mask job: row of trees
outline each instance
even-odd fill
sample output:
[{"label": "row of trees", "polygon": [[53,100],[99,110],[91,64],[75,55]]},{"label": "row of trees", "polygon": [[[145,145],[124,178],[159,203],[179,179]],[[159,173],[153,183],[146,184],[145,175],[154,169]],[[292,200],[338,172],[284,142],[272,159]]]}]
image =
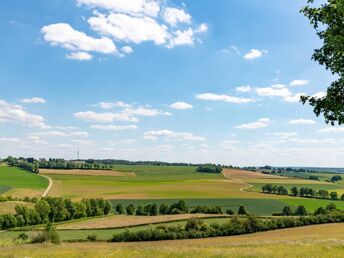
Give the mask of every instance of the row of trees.
[{"label": "row of trees", "polygon": [[290,191],[286,188],[284,186],[280,186],[269,184],[264,184],[261,189],[263,193],[276,194],[283,195],[287,195],[312,198],[324,199],[339,200],[344,200],[344,194],[343,194],[339,197],[337,192],[332,191],[330,192],[326,190],[316,190],[311,188],[305,187],[303,187],[299,189],[295,186],[290,189]]},{"label": "row of trees", "polygon": [[279,216],[298,216],[315,215],[313,216],[319,215],[323,215],[337,211],[338,211],[336,205],[332,203],[330,203],[324,208],[325,207],[320,207],[316,209],[313,213],[313,214],[306,210],[306,208],[302,205],[297,206],[294,210],[291,206],[285,206],[282,211],[281,213],[276,213],[272,215]]},{"label": "row of trees", "polygon": [[316,224],[344,222],[344,212],[334,211],[314,216],[286,217],[275,219],[260,219],[250,216],[246,218],[236,218],[230,219],[227,223],[221,224],[214,223],[209,225],[202,220],[194,218],[189,220],[188,221],[185,226],[180,225],[176,226],[158,226],[153,229],[147,229],[139,231],[130,231],[128,230],[122,233],[113,235],[110,241],[115,242],[146,241],[171,240],[178,239],[188,239],[237,235],[270,230],[293,227]]},{"label": "row of trees", "polygon": [[222,167],[220,165],[208,164],[203,164],[205,165],[201,165],[196,168],[197,173],[198,172],[209,173],[221,173],[222,171]]},{"label": "row of trees", "polygon": [[6,229],[15,227],[19,227],[31,225],[35,225],[50,222],[55,222],[66,221],[79,218],[113,214],[113,207],[110,201],[101,198],[95,199],[84,199],[80,202],[73,202],[69,199],[65,199],[57,197],[44,197],[35,203],[34,208],[29,208],[18,204],[15,208],[16,213],[14,215],[8,214],[0,215],[0,229]]}]

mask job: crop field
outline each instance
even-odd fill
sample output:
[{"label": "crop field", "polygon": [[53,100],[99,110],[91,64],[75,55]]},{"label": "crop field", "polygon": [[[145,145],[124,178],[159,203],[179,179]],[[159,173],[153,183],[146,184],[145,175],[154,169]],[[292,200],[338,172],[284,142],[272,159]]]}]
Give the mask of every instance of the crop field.
[{"label": "crop field", "polygon": [[262,258],[321,258],[326,257],[339,258],[344,256],[343,242],[344,240],[344,223],[340,224],[330,224],[309,226],[256,233],[246,235],[203,239],[151,242],[129,243],[106,243],[102,242],[86,243],[64,243],[58,246],[46,244],[28,245],[23,245],[18,248],[7,241],[2,240],[4,245],[0,246],[0,257],[30,257],[34,258],[43,257],[110,257],[135,257],[133,258],[167,257],[178,258],[183,257],[197,258],[214,257],[245,258],[249,257]]},{"label": "crop field", "polygon": [[15,214],[15,206],[19,205],[24,206],[31,208],[35,205],[32,203],[25,202],[13,201],[8,201],[6,202],[0,202],[0,214]]},{"label": "crop field", "polygon": [[0,191],[4,195],[10,195],[14,197],[37,197],[41,195],[44,191],[44,190],[48,185],[48,180],[38,175],[31,173],[15,168],[3,166],[0,166]]},{"label": "crop field", "polygon": [[171,215],[149,216],[138,216],[116,215],[108,216],[96,218],[89,218],[68,222],[57,224],[56,227],[58,229],[92,229],[111,228],[115,228],[133,226],[147,224],[152,224],[164,222],[184,220],[191,218],[217,217],[222,215],[200,214],[178,214],[176,215]]},{"label": "crop field", "polygon": [[130,176],[134,176],[136,175],[132,172],[119,172],[111,170],[88,170],[82,169],[84,170],[78,169],[66,169],[64,170],[60,169],[40,169],[40,174],[49,175],[53,174],[60,175],[77,175],[96,176],[123,176],[127,177]]}]

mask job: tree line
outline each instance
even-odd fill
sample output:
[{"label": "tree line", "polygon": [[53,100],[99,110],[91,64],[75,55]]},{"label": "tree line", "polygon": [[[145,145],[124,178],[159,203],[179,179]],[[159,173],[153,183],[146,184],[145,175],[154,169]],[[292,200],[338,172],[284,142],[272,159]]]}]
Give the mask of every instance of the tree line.
[{"label": "tree line", "polygon": [[273,194],[286,195],[303,197],[312,198],[323,199],[340,200],[344,200],[344,194],[343,194],[339,197],[338,193],[333,191],[330,192],[326,190],[317,190],[310,188],[306,187],[302,187],[299,189],[295,186],[290,189],[290,192],[286,187],[282,186],[279,186],[270,184],[266,184],[261,187],[262,192],[265,193]]},{"label": "tree line", "polygon": [[344,213],[336,210],[337,211],[329,211],[324,214],[294,217],[283,217],[275,219],[258,219],[252,216],[238,218],[238,217],[231,218],[227,223],[221,224],[215,223],[209,224],[200,219],[193,218],[188,220],[185,226],[181,225],[173,226],[157,226],[152,229],[146,229],[139,231],[131,231],[127,230],[122,233],[114,234],[112,238],[108,241],[115,242],[152,241],[166,240],[183,239],[201,238],[227,236],[237,235],[257,232],[278,229],[294,227],[317,224],[344,222]]},{"label": "tree line", "polygon": [[198,172],[209,173],[221,173],[222,171],[222,167],[220,165],[208,164],[203,164],[205,165],[201,165],[196,168],[197,173]]}]

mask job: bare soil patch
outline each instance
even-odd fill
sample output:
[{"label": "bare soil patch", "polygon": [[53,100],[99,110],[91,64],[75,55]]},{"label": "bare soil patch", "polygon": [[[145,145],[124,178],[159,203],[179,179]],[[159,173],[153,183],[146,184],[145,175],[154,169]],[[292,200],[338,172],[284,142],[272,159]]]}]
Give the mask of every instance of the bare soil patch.
[{"label": "bare soil patch", "polygon": [[259,172],[255,172],[243,170],[235,169],[224,169],[223,172],[222,172],[225,177],[231,179],[280,179],[285,178],[287,177],[272,175],[264,174]]},{"label": "bare soil patch", "polygon": [[109,170],[92,170],[72,169],[68,170],[66,169],[40,169],[40,174],[44,174],[49,175],[49,174],[62,175],[77,175],[96,176],[113,176],[117,177],[124,176],[135,176],[135,172],[121,172]]}]

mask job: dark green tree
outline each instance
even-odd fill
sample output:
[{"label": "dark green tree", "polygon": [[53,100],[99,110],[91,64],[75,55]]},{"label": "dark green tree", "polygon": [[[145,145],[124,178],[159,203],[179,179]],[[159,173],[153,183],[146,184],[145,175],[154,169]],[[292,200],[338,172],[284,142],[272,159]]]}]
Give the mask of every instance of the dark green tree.
[{"label": "dark green tree", "polygon": [[240,206],[238,210],[238,215],[243,215],[241,216],[246,215],[248,214],[245,208],[245,206]]},{"label": "dark green tree", "polygon": [[[318,36],[323,42],[323,46],[320,48],[315,50],[312,59],[322,65],[334,75],[339,78],[328,87],[326,96],[321,97],[309,96],[302,96],[301,100],[303,104],[308,103],[314,108],[314,113],[318,116],[323,113],[326,123],[333,125],[337,123],[340,125],[344,123],[344,56],[344,2],[343,0],[327,0],[325,3],[318,7],[306,6],[301,11],[310,21]],[[308,0],[308,4],[313,4],[315,0]]]}]

